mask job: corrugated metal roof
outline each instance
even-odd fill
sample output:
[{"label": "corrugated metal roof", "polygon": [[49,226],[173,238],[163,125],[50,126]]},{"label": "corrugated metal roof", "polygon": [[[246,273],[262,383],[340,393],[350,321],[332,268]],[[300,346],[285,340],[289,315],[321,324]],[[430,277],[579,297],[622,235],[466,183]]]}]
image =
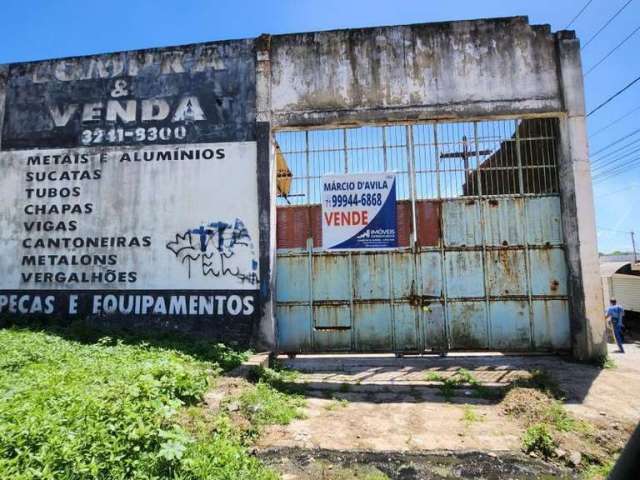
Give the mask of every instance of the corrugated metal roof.
[{"label": "corrugated metal roof", "polygon": [[612,285],[613,293],[619,304],[626,310],[630,310],[640,312],[640,276],[627,275],[621,274],[616,274],[612,276]]},{"label": "corrugated metal roof", "polygon": [[600,267],[601,277],[608,277],[614,274],[624,266],[629,265],[630,262],[601,262]]}]

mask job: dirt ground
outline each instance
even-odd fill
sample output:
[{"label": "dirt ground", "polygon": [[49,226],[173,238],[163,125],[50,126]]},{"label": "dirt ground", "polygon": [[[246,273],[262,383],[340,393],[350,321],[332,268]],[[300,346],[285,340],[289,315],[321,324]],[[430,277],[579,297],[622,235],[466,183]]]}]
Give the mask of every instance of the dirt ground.
[{"label": "dirt ground", "polygon": [[[306,384],[307,405],[304,418],[285,426],[270,426],[258,441],[257,448],[287,479],[362,478],[374,480],[388,478],[476,478],[457,475],[453,470],[439,467],[427,474],[418,467],[401,472],[404,460],[393,461],[393,456],[442,454],[448,456],[476,454],[498,459],[514,455],[521,460],[506,468],[524,468],[520,473],[502,472],[509,478],[536,478],[570,476],[569,470],[536,469],[523,460],[522,441],[525,425],[517,415],[509,415],[492,392],[509,385],[514,379],[536,370],[548,372],[565,395],[564,405],[577,419],[585,419],[602,431],[598,441],[623,443],[640,419],[640,342],[627,345],[627,354],[610,353],[616,367],[606,369],[577,363],[555,356],[451,356],[447,357],[335,356],[331,357],[301,356],[293,360],[282,359],[285,366],[302,371],[297,381]],[[364,470],[343,475],[342,470],[353,463],[352,455],[387,455],[396,470]],[[461,384],[451,393],[443,392],[442,381],[461,370],[466,371],[483,386],[477,391],[477,385]],[[503,478],[499,471],[488,469],[481,478]],[[567,443],[577,450],[589,448],[569,439]],[[343,460],[331,463],[332,454]],[[495,467],[506,463],[501,460],[493,463]],[[481,468],[484,463],[479,460],[473,464]],[[325,460],[316,452],[324,452]]]}]

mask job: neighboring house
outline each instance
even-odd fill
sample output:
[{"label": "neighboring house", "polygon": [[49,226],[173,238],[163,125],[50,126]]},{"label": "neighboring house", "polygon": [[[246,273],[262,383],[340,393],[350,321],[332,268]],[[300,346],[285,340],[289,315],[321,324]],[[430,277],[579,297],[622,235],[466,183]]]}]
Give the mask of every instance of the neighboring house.
[{"label": "neighboring house", "polygon": [[627,311],[632,311],[640,314],[640,264],[633,264],[630,262],[605,262],[600,264],[601,276],[605,305],[607,305],[610,298],[614,297],[623,308]]}]

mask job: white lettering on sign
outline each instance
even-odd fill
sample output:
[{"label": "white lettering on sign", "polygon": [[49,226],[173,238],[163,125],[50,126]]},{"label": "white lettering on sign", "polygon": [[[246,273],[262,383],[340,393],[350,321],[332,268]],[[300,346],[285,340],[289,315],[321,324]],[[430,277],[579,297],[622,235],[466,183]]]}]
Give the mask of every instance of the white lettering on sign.
[{"label": "white lettering on sign", "polygon": [[[0,153],[3,175],[0,179],[0,272],[0,290],[114,290],[257,290],[259,277],[258,238],[259,233],[255,142],[92,149],[16,151]],[[225,314],[242,315],[253,308],[251,299],[230,297],[210,302],[177,296],[164,307],[159,296],[152,301],[145,297],[139,307],[141,312],[182,312],[224,310]],[[48,309],[45,299],[6,296],[0,300],[9,311]],[[121,308],[108,299],[93,297],[98,313]],[[115,115],[127,116],[127,106]],[[78,309],[77,299],[68,308]]]},{"label": "white lettering on sign", "polygon": [[385,173],[329,175],[322,178],[322,224],[323,248],[330,250],[377,249],[393,248],[397,246],[395,190],[395,180],[393,175]]}]

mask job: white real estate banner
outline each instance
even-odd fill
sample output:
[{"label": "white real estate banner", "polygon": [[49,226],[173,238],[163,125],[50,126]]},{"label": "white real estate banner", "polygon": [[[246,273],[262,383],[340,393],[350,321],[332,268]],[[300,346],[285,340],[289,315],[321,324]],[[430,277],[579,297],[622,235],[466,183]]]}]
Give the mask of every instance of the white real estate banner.
[{"label": "white real estate banner", "polygon": [[323,248],[329,250],[388,249],[397,247],[396,197],[395,176],[388,173],[364,173],[362,174],[329,175],[322,177],[322,226]]}]

